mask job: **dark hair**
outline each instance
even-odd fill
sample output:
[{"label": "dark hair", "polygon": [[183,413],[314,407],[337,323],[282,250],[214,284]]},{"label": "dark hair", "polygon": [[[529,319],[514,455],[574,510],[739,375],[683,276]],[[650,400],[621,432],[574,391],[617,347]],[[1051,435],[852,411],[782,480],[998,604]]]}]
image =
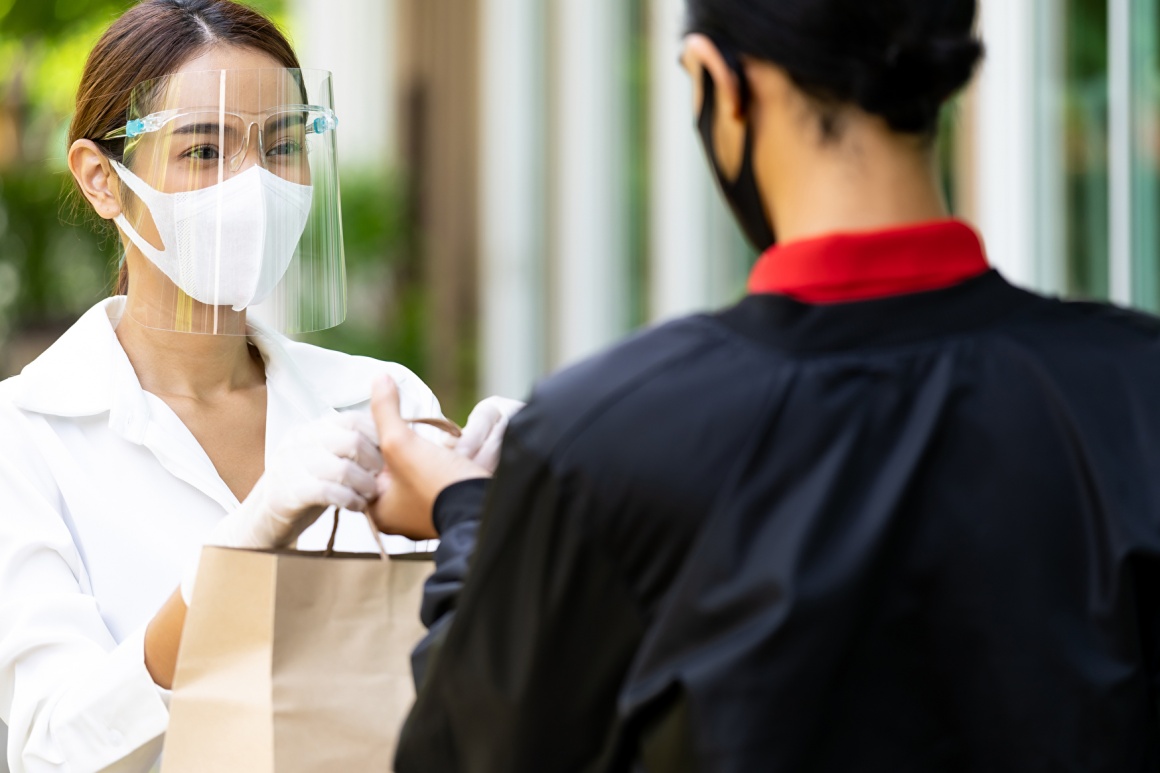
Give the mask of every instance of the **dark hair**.
[{"label": "dark hair", "polygon": [[934,134],[942,105],[969,81],[983,53],[983,45],[973,32],[978,0],[688,0],[690,31],[706,34],[723,47],[733,47],[737,52],[774,63],[784,69],[800,89],[823,106],[823,129],[831,134],[835,126],[832,108],[851,103],[885,120],[892,130],[902,133]]},{"label": "dark hair", "polygon": [[[127,117],[132,89],[143,82],[174,73],[186,62],[216,44],[252,49],[267,54],[287,68],[300,68],[299,61],[289,41],[273,22],[253,9],[230,0],[145,0],[127,11],[104,33],[88,57],[77,93],[76,109],[68,135],[69,146],[78,139],[91,139],[111,158],[122,161],[122,141],[104,141],[102,137],[124,125]],[[116,294],[124,294],[128,287],[128,271],[122,265],[116,284]]]}]

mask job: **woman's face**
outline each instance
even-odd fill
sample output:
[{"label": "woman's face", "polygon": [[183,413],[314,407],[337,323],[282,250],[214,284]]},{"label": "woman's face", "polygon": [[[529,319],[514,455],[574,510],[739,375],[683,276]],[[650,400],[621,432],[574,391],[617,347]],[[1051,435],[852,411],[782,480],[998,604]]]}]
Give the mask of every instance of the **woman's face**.
[{"label": "woman's face", "polygon": [[160,117],[161,129],[144,133],[126,146],[127,165],[154,188],[167,193],[182,193],[209,187],[258,165],[294,183],[309,184],[309,169],[306,162],[305,114],[291,107],[306,101],[298,79],[269,55],[253,49],[214,48],[185,63],[175,74],[162,80],[157,88],[135,112]]},{"label": "woman's face", "polygon": [[[275,59],[259,50],[218,46],[186,62],[175,74],[160,80],[156,92],[145,95],[135,114],[158,116],[163,123],[159,130],[149,131],[126,143],[125,164],[152,188],[165,193],[187,193],[217,185],[258,165],[291,182],[308,186],[311,178],[306,149],[306,117],[302,110],[291,107],[306,101],[299,80]],[[163,244],[151,217],[139,201],[122,186],[122,202],[128,219],[147,241],[161,249]]]}]

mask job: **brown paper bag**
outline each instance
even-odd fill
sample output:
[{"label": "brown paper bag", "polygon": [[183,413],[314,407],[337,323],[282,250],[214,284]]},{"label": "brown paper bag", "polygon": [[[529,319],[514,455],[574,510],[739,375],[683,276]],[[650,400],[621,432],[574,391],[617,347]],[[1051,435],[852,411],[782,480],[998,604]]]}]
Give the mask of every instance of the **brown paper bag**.
[{"label": "brown paper bag", "polygon": [[423,583],[434,567],[430,561],[373,554],[243,550],[206,547],[201,558],[194,599],[186,619],[177,666],[161,773],[319,773],[390,770],[398,735],[414,698],[409,654],[425,632],[418,616]]}]

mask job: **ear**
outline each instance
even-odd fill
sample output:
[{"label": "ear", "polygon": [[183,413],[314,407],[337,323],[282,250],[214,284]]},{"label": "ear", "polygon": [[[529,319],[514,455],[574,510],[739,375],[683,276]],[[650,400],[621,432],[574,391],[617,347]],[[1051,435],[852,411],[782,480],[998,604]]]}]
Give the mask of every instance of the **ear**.
[{"label": "ear", "polygon": [[714,151],[724,174],[731,179],[736,178],[742,163],[746,133],[752,130],[741,98],[741,84],[737,75],[726,62],[720,51],[709,37],[699,34],[691,34],[685,38],[684,50],[681,61],[692,77],[694,88],[694,115],[700,115],[704,98],[702,85],[705,72],[713,80],[715,93],[714,120]]},{"label": "ear", "polygon": [[68,166],[85,197],[99,216],[109,221],[122,213],[122,207],[120,202],[118,180],[112,168],[109,160],[95,143],[90,140],[82,139],[73,143],[68,153]]}]

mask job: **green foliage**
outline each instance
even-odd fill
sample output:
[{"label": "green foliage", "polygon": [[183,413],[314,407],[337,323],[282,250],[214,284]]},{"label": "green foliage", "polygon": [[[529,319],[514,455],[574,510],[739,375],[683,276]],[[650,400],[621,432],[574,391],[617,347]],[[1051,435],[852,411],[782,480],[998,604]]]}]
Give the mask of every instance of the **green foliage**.
[{"label": "green foliage", "polygon": [[345,175],[342,180],[342,214],[348,278],[348,313],[346,323],[334,329],[299,337],[309,343],[342,351],[401,363],[421,374],[426,371],[424,322],[427,300],[413,256],[417,253],[408,247],[413,241],[400,184],[389,176],[364,173]]},{"label": "green foliage", "polygon": [[1108,0],[1067,0],[1066,23],[1067,65],[1070,77],[1083,81],[1105,77],[1107,72]]},{"label": "green foliage", "polygon": [[[95,23],[105,26],[130,7],[136,4],[137,0],[0,0],[0,36],[8,38],[33,38],[53,40],[70,35],[79,27],[88,27]],[[277,18],[283,13],[285,3],[281,0],[248,0],[244,3],[269,16]]]},{"label": "green foliage", "polygon": [[102,253],[100,238],[95,230],[80,222],[68,223],[76,219],[62,202],[65,179],[61,175],[34,168],[6,172],[0,179],[0,283],[7,287],[0,295],[0,341],[4,336],[4,330],[13,326],[24,328],[60,325],[76,317],[107,292],[112,278],[109,257]]},{"label": "green foliage", "polygon": [[342,179],[342,214],[348,266],[358,269],[369,263],[378,264],[397,248],[405,234],[407,226],[401,191],[395,182],[384,175],[345,173]]},{"label": "green foliage", "polygon": [[959,213],[960,202],[957,201],[955,184],[958,171],[956,161],[957,144],[961,129],[961,114],[962,98],[960,94],[943,107],[939,117],[939,128],[936,148],[944,193],[951,213]]},{"label": "green foliage", "polygon": [[77,27],[90,26],[96,19],[106,24],[134,3],[128,0],[0,0],[0,36],[8,38],[55,40],[72,34]]},{"label": "green foliage", "polygon": [[131,3],[126,0],[0,0],[0,142],[0,248],[0,344],[12,329],[60,328],[105,294],[111,284],[110,256],[102,252],[101,236],[83,217],[84,210],[73,213],[67,193],[72,185],[65,168],[66,132],[75,93],[87,54],[105,27]]}]

